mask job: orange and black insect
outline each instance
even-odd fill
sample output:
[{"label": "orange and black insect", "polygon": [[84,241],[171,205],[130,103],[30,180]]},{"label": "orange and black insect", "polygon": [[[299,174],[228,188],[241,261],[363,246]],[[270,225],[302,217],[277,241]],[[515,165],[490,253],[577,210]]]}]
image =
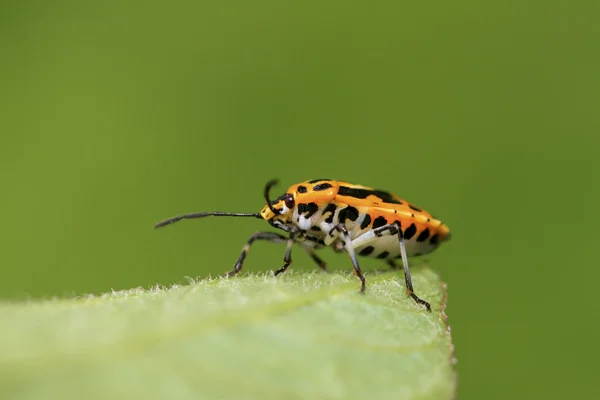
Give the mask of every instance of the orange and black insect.
[{"label": "orange and black insect", "polygon": [[252,217],[264,219],[274,227],[285,231],[286,235],[270,232],[257,232],[249,238],[232,270],[226,276],[236,275],[241,269],[248,250],[254,241],[261,240],[286,244],[284,265],[275,271],[275,275],[285,272],[291,263],[291,251],[294,243],[300,244],[308,253],[321,269],[326,270],[325,263],[315,254],[315,250],[327,246],[338,252],[347,252],[350,256],[356,276],[361,280],[361,292],[365,291],[365,281],[356,256],[368,256],[384,260],[393,268],[397,268],[395,259],[401,258],[403,264],[407,295],[430,310],[430,304],[417,296],[414,292],[408,265],[408,257],[429,253],[451,237],[448,227],[425,211],[388,192],[367,187],[329,179],[316,179],[291,186],[284,194],[272,201],[269,196],[270,188],[277,184],[276,180],[269,181],[264,188],[265,206],[260,213],[203,212],[182,215],[156,223],[156,229],[184,219],[212,216]]}]

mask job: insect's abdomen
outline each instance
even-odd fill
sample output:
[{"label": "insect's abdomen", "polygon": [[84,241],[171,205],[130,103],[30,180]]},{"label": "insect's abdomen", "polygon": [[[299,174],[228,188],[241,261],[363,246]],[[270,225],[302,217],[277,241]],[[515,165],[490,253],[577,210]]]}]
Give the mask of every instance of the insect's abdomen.
[{"label": "insect's abdomen", "polygon": [[[437,220],[429,218],[424,218],[400,216],[393,214],[386,215],[372,211],[368,211],[364,214],[370,216],[365,219],[369,218],[374,221],[370,229],[374,229],[381,225],[389,224],[399,221],[404,237],[406,250],[409,257],[423,255],[429,253],[437,248],[440,243],[449,239],[449,230],[447,226]],[[383,259],[395,258],[400,256],[399,240],[397,235],[380,237],[369,243],[355,249],[358,255],[375,257]]]},{"label": "insect's abdomen", "polygon": [[[424,211],[408,213],[401,211],[378,207],[358,207],[334,201],[323,208],[322,216],[319,222],[315,221],[323,232],[326,232],[339,223],[344,223],[354,240],[378,228],[399,221],[405,241],[405,245],[408,256],[416,256],[431,253],[440,243],[449,239],[450,232],[447,226]],[[397,235],[384,235],[375,239],[364,245],[355,248],[358,255],[387,259],[395,258],[400,256],[400,247]],[[333,209],[333,219],[331,213]]]}]

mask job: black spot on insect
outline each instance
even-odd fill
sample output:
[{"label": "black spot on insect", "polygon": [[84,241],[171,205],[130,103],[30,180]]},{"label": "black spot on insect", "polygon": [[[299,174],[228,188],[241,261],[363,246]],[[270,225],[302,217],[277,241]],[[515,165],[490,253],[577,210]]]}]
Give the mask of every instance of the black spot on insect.
[{"label": "black spot on insect", "polygon": [[344,223],[347,219],[351,221],[356,221],[357,217],[358,218],[359,214],[358,210],[354,207],[352,206],[348,206],[340,211],[339,214],[339,221],[340,223]]},{"label": "black spot on insect", "polygon": [[376,257],[378,259],[385,259],[389,256],[389,252],[387,251],[385,251],[383,252]]},{"label": "black spot on insect", "polygon": [[413,205],[409,204],[408,207],[417,212],[422,212],[422,210],[417,207]]},{"label": "black spot on insect", "polygon": [[314,186],[313,189],[315,191],[323,191],[332,187],[333,186],[329,183],[322,183]]},{"label": "black spot on insect", "polygon": [[386,219],[382,216],[380,216],[376,218],[373,223],[373,229],[375,229],[383,226],[388,224]]},{"label": "black spot on insect", "polygon": [[319,232],[321,231],[321,228],[317,225],[315,225],[311,227],[311,230]]},{"label": "black spot on insect", "polygon": [[319,209],[317,204],[313,202],[312,202],[307,205],[307,213],[304,217],[309,218],[313,216],[318,210]]},{"label": "black spot on insect", "polygon": [[426,240],[429,236],[430,233],[428,228],[425,228],[419,235],[417,238],[417,242],[422,242]]},{"label": "black spot on insect", "polygon": [[404,236],[403,234],[405,240],[410,240],[415,234],[417,230],[413,222],[404,232]]},{"label": "black spot on insect", "polygon": [[339,195],[347,196],[360,199],[364,199],[371,195],[373,195],[377,197],[386,203],[401,204],[403,203],[398,200],[391,194],[387,192],[379,190],[375,190],[358,188],[353,188],[345,186],[340,186],[338,192]]},{"label": "black spot on insect", "polygon": [[438,240],[438,235],[433,235],[430,239],[430,244],[435,245],[437,244]]},{"label": "black spot on insect", "polygon": [[331,179],[327,179],[323,178],[324,179],[316,179],[308,181],[308,183],[312,184],[317,183],[323,181],[331,181]]},{"label": "black spot on insect", "polygon": [[374,190],[374,194],[386,203],[399,204],[403,204],[402,202],[397,199],[391,194],[387,192],[378,190]]},{"label": "black spot on insect", "polygon": [[330,214],[325,220],[326,223],[331,224],[333,221],[335,212],[337,208],[333,203],[329,203],[323,212],[323,214],[327,214],[325,213],[330,212]]},{"label": "black spot on insect", "polygon": [[298,209],[298,213],[301,214],[305,213],[307,210],[308,205],[305,203],[300,203],[297,205]]},{"label": "black spot on insect", "polygon": [[307,192],[307,188],[304,186],[299,186],[297,189],[298,193],[305,193]]},{"label": "black spot on insect", "polygon": [[367,246],[359,252],[359,255],[363,256],[367,256],[371,254],[374,251],[374,247],[372,246]]},{"label": "black spot on insect", "polygon": [[364,218],[360,225],[360,228],[363,229],[364,229],[369,226],[370,222],[371,222],[371,218],[369,214],[365,214]]}]

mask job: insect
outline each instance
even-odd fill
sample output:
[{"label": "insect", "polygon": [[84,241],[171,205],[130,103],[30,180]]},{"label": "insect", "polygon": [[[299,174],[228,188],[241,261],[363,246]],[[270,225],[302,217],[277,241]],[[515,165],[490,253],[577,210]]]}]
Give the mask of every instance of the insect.
[{"label": "insect", "polygon": [[388,192],[350,183],[328,179],[316,179],[290,186],[285,193],[271,202],[269,194],[270,189],[279,182],[273,179],[265,184],[264,193],[266,204],[260,213],[204,212],[181,215],[156,223],[155,228],[163,227],[184,219],[199,218],[211,216],[252,217],[266,220],[270,225],[284,231],[285,235],[273,232],[256,232],[249,238],[231,271],[224,275],[228,277],[239,273],[251,245],[258,240],[286,244],[283,266],[274,272],[275,276],[286,271],[292,262],[291,253],[293,244],[297,243],[304,248],[321,269],[326,271],[326,264],[314,251],[327,245],[337,252],[347,252],[350,256],[355,274],[361,281],[360,291],[364,293],[366,281],[359,266],[357,256],[368,256],[384,260],[392,268],[397,269],[396,259],[400,258],[403,264],[407,294],[417,303],[423,305],[431,312],[430,304],[415,295],[408,264],[408,257],[430,253],[441,243],[450,239],[450,232],[448,227],[425,211]]}]

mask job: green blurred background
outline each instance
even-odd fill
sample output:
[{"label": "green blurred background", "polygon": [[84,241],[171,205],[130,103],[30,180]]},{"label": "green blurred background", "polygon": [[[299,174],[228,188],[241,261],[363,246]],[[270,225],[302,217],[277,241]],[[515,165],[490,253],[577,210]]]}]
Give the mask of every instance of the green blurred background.
[{"label": "green blurred background", "polygon": [[[449,284],[449,313],[458,361],[460,399],[589,397],[599,376],[597,288],[600,272],[597,266],[599,147],[600,35],[598,2],[517,1],[379,2],[355,6],[343,1],[132,2],[126,1],[82,2],[59,0],[3,2],[0,8],[0,147],[1,167],[0,296],[6,301],[95,293],[134,287],[186,282],[184,277],[222,273],[231,267],[249,234],[269,227],[257,220],[213,219],[183,223],[155,232],[153,222],[182,212],[219,210],[257,212],[263,205],[261,191],[266,180],[279,176],[284,187],[309,178],[330,177],[387,189],[434,213],[452,228],[453,240],[427,259]],[[265,271],[280,266],[284,248],[259,243],[248,258],[246,269]],[[348,260],[327,250],[323,256],[332,268],[349,269]],[[310,270],[315,267],[303,252],[295,251],[293,269]],[[367,269],[380,265],[370,260],[363,263]]]}]

